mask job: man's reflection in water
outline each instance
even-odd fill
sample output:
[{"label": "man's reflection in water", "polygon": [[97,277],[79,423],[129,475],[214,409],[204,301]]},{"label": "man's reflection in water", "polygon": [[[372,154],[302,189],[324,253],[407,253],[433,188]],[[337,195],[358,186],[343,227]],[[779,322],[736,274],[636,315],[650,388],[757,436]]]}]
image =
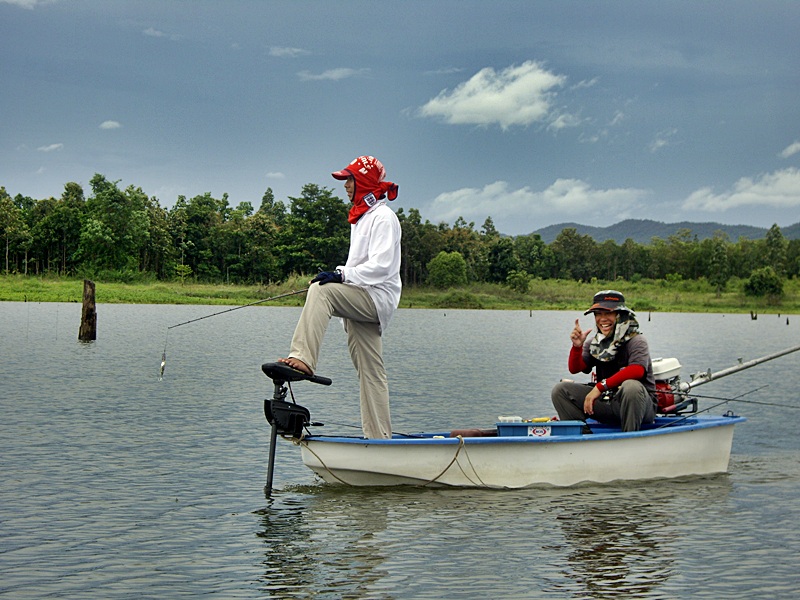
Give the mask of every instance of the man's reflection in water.
[{"label": "man's reflection in water", "polygon": [[554,499],[552,509],[568,547],[562,549],[567,559],[563,574],[572,583],[562,586],[574,595],[576,583],[592,598],[651,596],[675,574],[677,558],[671,551],[681,542],[677,539],[685,529],[685,520],[691,518],[690,508],[693,501],[686,497],[700,492],[708,502],[708,486],[720,488],[712,496],[725,497],[731,488],[725,477],[719,479],[646,482],[579,488],[574,493]]}]

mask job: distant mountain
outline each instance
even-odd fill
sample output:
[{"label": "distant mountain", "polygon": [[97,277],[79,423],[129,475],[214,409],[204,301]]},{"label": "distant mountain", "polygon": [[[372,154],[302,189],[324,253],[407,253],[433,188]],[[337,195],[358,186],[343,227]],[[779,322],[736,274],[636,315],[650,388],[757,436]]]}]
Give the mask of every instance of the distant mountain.
[{"label": "distant mountain", "polygon": [[[718,231],[726,233],[730,241],[735,243],[739,238],[756,239],[764,239],[769,229],[745,225],[727,225],[711,222],[696,223],[690,222],[666,223],[650,220],[628,219],[607,227],[597,227],[571,223],[563,223],[542,228],[533,232],[540,235],[543,241],[548,244],[553,242],[563,229],[574,228],[581,235],[588,235],[599,243],[612,239],[619,245],[629,238],[642,245],[649,244],[654,237],[665,240],[683,230],[689,230],[699,240],[710,238]],[[800,239],[800,222],[780,230],[786,239]]]}]

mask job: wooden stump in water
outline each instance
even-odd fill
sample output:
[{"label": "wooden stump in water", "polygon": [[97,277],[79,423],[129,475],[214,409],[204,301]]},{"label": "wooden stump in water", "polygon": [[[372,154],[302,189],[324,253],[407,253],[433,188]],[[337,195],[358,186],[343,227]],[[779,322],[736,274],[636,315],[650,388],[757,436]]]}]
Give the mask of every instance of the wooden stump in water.
[{"label": "wooden stump in water", "polygon": [[88,280],[84,280],[82,315],[80,327],[78,336],[80,341],[92,341],[96,340],[96,330],[97,320],[95,298],[95,285],[93,281]]}]

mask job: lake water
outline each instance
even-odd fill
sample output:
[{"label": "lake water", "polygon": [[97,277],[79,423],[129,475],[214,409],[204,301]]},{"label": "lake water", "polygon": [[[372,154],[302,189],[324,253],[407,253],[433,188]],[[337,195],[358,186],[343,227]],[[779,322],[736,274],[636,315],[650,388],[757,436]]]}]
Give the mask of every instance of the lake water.
[{"label": "lake water", "polygon": [[[734,396],[746,400],[713,409],[718,414],[730,408],[749,419],[735,433],[729,474],[706,478],[508,491],[407,489],[350,489],[321,484],[301,463],[298,448],[285,441],[278,446],[273,494],[264,496],[270,430],[261,411],[272,386],[259,366],[286,353],[300,308],[252,307],[168,330],[168,326],[221,310],[220,307],[98,305],[98,340],[78,343],[80,304],[0,303],[0,461],[0,596],[12,598],[481,598],[796,598],[800,590],[800,437],[797,433],[800,353],[788,355],[697,388],[702,409]],[[571,312],[400,310],[385,337],[395,432],[491,426],[499,415],[552,416],[548,391],[566,372],[569,333],[578,315]],[[685,374],[708,369],[717,371],[800,343],[800,316],[748,315],[639,314],[654,357],[679,357]],[[357,384],[340,325],[334,321],[325,340],[319,373],[335,380],[330,388],[302,383],[293,385],[297,399],[329,433],[359,434]],[[158,369],[166,341],[167,365],[161,382]]]}]

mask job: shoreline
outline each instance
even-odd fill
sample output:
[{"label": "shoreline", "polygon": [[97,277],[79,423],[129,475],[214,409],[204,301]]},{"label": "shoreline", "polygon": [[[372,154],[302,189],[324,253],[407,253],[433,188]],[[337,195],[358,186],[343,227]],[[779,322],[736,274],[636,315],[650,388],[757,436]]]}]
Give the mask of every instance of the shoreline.
[{"label": "shoreline", "polygon": [[[691,281],[671,282],[661,281],[613,282],[595,281],[588,283],[558,280],[534,280],[528,293],[522,294],[498,284],[477,284],[445,290],[410,285],[403,289],[399,308],[501,310],[582,310],[597,290],[613,288],[624,292],[630,306],[637,312],[683,312],[706,313],[800,314],[800,280],[785,281],[784,295],[779,304],[771,303],[766,299],[745,296],[738,285],[731,284],[718,298],[705,282]],[[101,304],[185,304],[238,306],[305,289],[310,278],[300,276],[275,285],[251,286],[170,282],[121,283],[115,282],[96,282],[96,303]],[[0,280],[0,302],[82,302],[83,279],[8,275],[1,275]],[[266,302],[263,306],[303,306],[304,294],[298,293]]]}]

